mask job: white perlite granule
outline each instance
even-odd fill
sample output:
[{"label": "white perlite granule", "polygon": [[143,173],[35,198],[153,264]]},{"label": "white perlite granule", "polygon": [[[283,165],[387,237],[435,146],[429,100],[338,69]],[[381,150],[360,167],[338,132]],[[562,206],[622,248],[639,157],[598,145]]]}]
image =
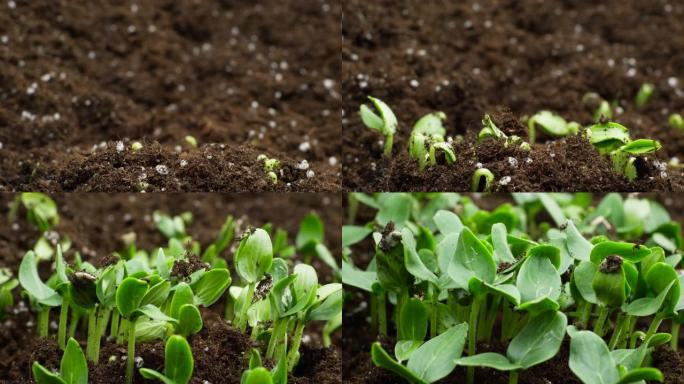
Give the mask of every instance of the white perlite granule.
[{"label": "white perlite granule", "polygon": [[162,165],[160,164],[155,167],[156,172],[160,174],[161,175],[167,175],[169,172],[168,168],[164,165]]}]

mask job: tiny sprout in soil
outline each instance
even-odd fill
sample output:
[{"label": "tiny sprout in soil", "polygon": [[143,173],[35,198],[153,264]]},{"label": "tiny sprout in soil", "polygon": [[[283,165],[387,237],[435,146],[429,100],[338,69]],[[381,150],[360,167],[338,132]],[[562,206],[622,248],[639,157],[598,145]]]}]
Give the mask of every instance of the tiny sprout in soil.
[{"label": "tiny sprout in soil", "polygon": [[[357,193],[349,195],[349,225],[343,227],[343,258],[342,277],[350,307],[362,296],[368,303],[353,310],[348,319],[378,335],[377,341],[370,341],[364,346],[373,365],[412,384],[497,382],[505,374],[509,383],[531,382],[532,377],[555,368],[557,380],[568,380],[570,374],[583,383],[635,383],[644,381],[677,382],[683,377],[669,370],[669,381],[652,356],[667,345],[677,357],[684,304],[684,278],[681,252],[684,247],[681,226],[658,201],[638,196],[571,194],[516,194],[487,197],[434,193],[430,194],[382,193],[371,195]],[[369,368],[369,376],[388,378],[387,373]],[[365,205],[363,217],[361,211],[355,204]],[[355,310],[369,316],[355,317]],[[494,209],[480,208],[480,203]]]},{"label": "tiny sprout in soil", "polygon": [[[123,236],[123,249],[116,251],[100,266],[84,261],[65,236],[59,236],[59,216],[56,203],[48,196],[36,193],[16,196],[10,211],[10,220],[17,221],[22,210],[26,212],[26,222],[35,227],[49,242],[39,242],[22,257],[16,276],[10,269],[0,269],[0,317],[12,316],[15,297],[23,297],[38,317],[36,334],[43,340],[56,340],[55,347],[64,350],[60,370],[55,372],[41,361],[35,361],[31,369],[37,383],[87,383],[90,368],[118,361],[114,355],[101,359],[102,343],[120,345],[127,355],[121,357],[121,380],[132,384],[136,379],[137,350],[143,342],[165,341],[163,366],[138,367],[140,376],[170,384],[187,384],[193,376],[194,356],[190,346],[196,337],[205,337],[206,315],[217,302],[225,303],[225,310],[208,325],[215,327],[217,321],[234,326],[254,349],[235,352],[244,354],[245,364],[250,358],[250,367],[245,373],[247,382],[262,383],[261,351],[275,368],[267,382],[286,384],[300,362],[302,341],[314,332],[320,333],[320,344],[331,346],[333,333],[342,327],[342,286],[339,282],[341,269],[325,243],[325,227],[319,216],[312,212],[301,221],[295,244],[290,244],[287,232],[268,223],[258,228],[248,227],[240,237],[235,235],[244,222],[228,216],[214,241],[204,247],[186,231],[193,223],[193,215],[187,212],[174,217],[155,210],[151,221],[166,242],[148,250],[138,248],[136,232]],[[329,266],[333,282],[322,282],[313,264]],[[54,333],[49,326],[51,311],[57,321]],[[44,263],[52,264],[49,277],[44,278]],[[231,267],[225,256],[233,252]],[[231,248],[234,238],[238,243]]]}]

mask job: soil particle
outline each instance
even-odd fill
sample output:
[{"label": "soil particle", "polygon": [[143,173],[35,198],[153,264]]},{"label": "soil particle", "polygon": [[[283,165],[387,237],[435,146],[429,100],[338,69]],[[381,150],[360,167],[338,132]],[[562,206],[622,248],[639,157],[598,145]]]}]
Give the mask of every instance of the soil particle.
[{"label": "soil particle", "polygon": [[186,279],[193,273],[201,269],[208,267],[207,263],[204,263],[199,256],[193,254],[187,257],[187,259],[179,259],[175,261],[173,267],[171,271],[171,276],[181,279]]},{"label": "soil particle", "polygon": [[652,358],[653,356],[653,362],[662,372],[665,378],[663,383],[674,384],[684,384],[684,358],[681,353],[676,352],[666,346],[661,346],[653,351]]}]

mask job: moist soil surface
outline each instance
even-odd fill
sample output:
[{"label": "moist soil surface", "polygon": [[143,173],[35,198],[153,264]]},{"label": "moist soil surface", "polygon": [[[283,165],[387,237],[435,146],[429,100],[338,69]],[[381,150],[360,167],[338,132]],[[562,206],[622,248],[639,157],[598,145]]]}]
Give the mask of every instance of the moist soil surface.
[{"label": "moist soil surface", "polygon": [[[681,169],[670,167],[663,172],[654,161],[665,162],[684,153],[684,133],[668,127],[667,119],[672,112],[684,113],[684,8],[682,2],[654,1],[468,0],[456,2],[444,0],[380,0],[376,1],[351,0],[343,2],[342,47],[343,137],[343,181],[345,189],[353,191],[401,190],[470,191],[473,171],[482,166],[491,170],[496,177],[494,191],[621,191],[684,190],[684,177]],[[599,156],[592,146],[580,136],[561,139],[541,136],[530,153],[491,142],[476,143],[484,113],[491,114],[497,126],[507,133],[526,137],[526,127],[520,120],[541,110],[549,110],[585,126],[592,124],[592,112],[581,101],[586,92],[596,92],[609,101],[618,102],[613,120],[629,127],[632,138],[650,138],[662,141],[663,149],[640,164],[638,180],[631,182],[613,172],[609,161]],[[464,142],[455,145],[456,163],[450,166],[440,165],[421,173],[416,162],[409,158],[407,148],[412,125],[423,115],[435,111],[445,111],[447,136],[463,136]],[[357,111],[369,94],[382,99],[394,110],[399,121],[392,158],[382,157],[381,135],[364,127]],[[644,82],[654,83],[656,90],[650,102],[638,110],[634,105],[634,97]]]},{"label": "moist soil surface", "polygon": [[[144,2],[17,0],[0,3],[0,190],[85,191],[254,191],[258,190],[329,191],[340,189],[340,97],[339,88],[340,58],[340,2],[326,0],[238,1],[153,0]],[[283,174],[274,186],[255,159],[262,153],[283,162]],[[195,137],[200,147],[196,149],[184,141],[187,134]],[[143,149],[137,152],[130,150],[134,141],[143,142]],[[294,168],[306,159],[310,169]]]},{"label": "moist soil surface", "polygon": [[[155,229],[151,213],[158,209],[168,214],[193,213],[193,220],[186,230],[203,245],[213,241],[228,214],[240,221],[239,227],[244,230],[248,225],[259,226],[269,222],[288,231],[292,244],[301,219],[312,210],[318,213],[326,227],[326,244],[336,255],[341,245],[341,199],[334,194],[286,194],[266,193],[255,196],[236,194],[172,194],[138,195],[70,194],[54,196],[60,211],[60,224],[54,229],[62,236],[69,236],[73,242],[72,249],[79,250],[84,257],[97,265],[109,262],[112,250],[123,249],[122,235],[132,232],[136,232],[136,243],[140,249],[149,249],[164,243],[166,239]],[[195,360],[195,369],[191,384],[217,383],[239,383],[240,376],[248,365],[243,353],[256,344],[223,320],[223,299],[213,306],[203,310],[204,329],[189,338]],[[32,383],[30,368],[32,361],[39,361],[48,368],[58,368],[61,352],[53,339],[38,339],[36,333],[36,316],[27,308],[27,304],[16,295],[17,304],[6,318],[0,320],[0,383]],[[341,374],[341,334],[333,334],[333,348],[323,348],[320,338],[320,327],[316,324],[305,331],[308,342],[302,343],[300,362],[287,382],[303,384],[327,383],[339,383]],[[8,223],[6,217],[13,194],[0,194],[0,267],[8,267],[16,272],[23,254],[32,247],[39,234],[26,220],[22,209],[15,223]],[[90,382],[106,384],[124,383],[126,347],[103,339],[100,365],[90,368]],[[163,343],[158,341],[137,344],[136,355],[142,358],[145,367],[163,370]],[[312,262],[322,282],[331,281],[332,271],[316,259]],[[51,312],[51,336],[56,333],[57,311]],[[138,376],[135,383],[147,382]],[[83,334],[78,340],[86,340]],[[266,360],[266,366],[274,363]]]}]

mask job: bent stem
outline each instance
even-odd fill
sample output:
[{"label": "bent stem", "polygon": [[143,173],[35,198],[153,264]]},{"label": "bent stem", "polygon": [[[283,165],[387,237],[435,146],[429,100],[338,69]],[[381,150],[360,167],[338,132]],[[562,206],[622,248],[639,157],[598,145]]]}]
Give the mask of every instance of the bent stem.
[{"label": "bent stem", "polygon": [[135,356],[135,321],[129,321],[128,340],[128,352],[127,356],[126,377],[126,384],[132,384],[133,378],[133,372]]},{"label": "bent stem", "polygon": [[665,317],[665,313],[663,312],[658,312],[649,327],[645,336],[644,337],[644,341],[647,342],[653,334],[655,334],[659,327],[662,321]]},{"label": "bent stem", "polygon": [[385,136],[385,142],[383,155],[387,157],[391,157],[393,144],[393,134],[392,134]]},{"label": "bent stem", "polygon": [[299,355],[298,351],[300,346],[303,333],[305,327],[305,323],[301,318],[297,323],[292,341],[291,347],[288,353],[288,371],[291,372],[294,368],[298,361]]},{"label": "bent stem", "polygon": [[[481,303],[482,299],[481,297],[475,297],[471,306],[468,325],[469,326],[468,335],[468,356],[474,356],[475,352],[477,337],[477,322],[480,310]],[[466,384],[474,384],[474,367],[468,365],[467,369]]]}]

